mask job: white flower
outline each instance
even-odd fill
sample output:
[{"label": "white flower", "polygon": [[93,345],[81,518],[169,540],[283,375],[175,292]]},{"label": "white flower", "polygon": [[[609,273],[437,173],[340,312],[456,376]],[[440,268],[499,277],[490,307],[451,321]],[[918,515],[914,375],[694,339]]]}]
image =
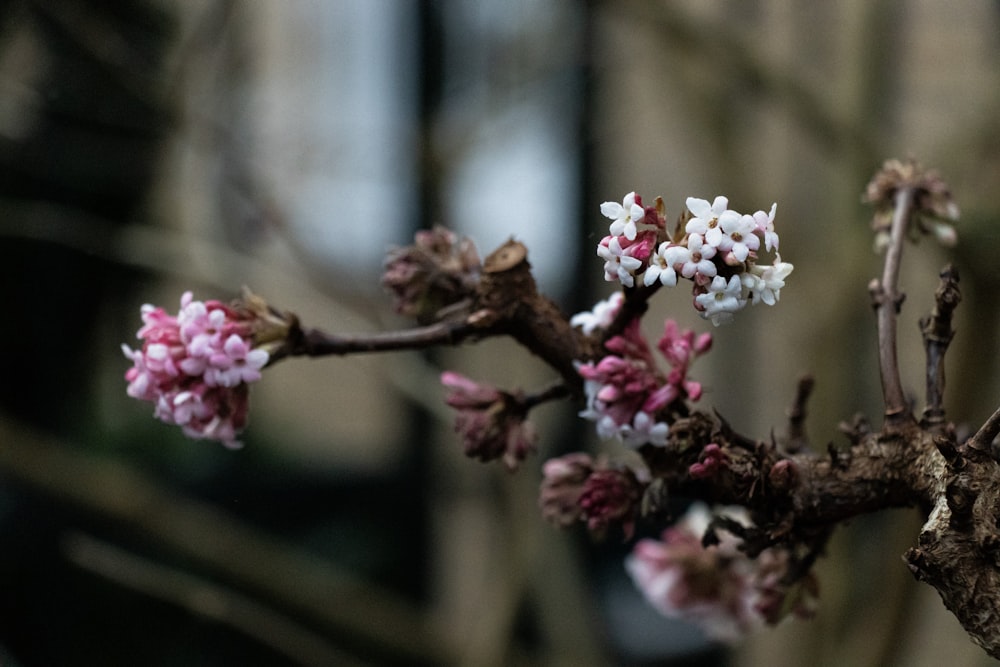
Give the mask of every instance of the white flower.
[{"label": "white flower", "polygon": [[626,287],[634,287],[634,272],[642,266],[642,261],[627,254],[627,249],[622,248],[617,236],[611,236],[608,245],[599,244],[597,250],[598,256],[605,260],[605,280],[610,282],[616,280],[620,281]]},{"label": "white flower", "polygon": [[697,273],[709,278],[716,277],[717,269],[714,263],[710,260],[716,255],[717,249],[713,246],[705,244],[703,238],[699,233],[689,234],[686,252],[682,260],[681,274],[686,278],[692,278]]},{"label": "white flower", "polygon": [[601,206],[601,213],[612,220],[609,231],[612,236],[619,236],[623,234],[630,241],[635,240],[638,231],[637,224],[644,219],[644,209],[635,202],[636,192],[630,192],[624,199],[621,205],[616,202],[604,202]]},{"label": "white flower", "polygon": [[669,242],[662,242],[658,249],[650,258],[650,263],[644,274],[644,285],[649,286],[658,281],[664,286],[673,287],[677,282],[677,275],[675,267],[678,263],[682,262],[687,254],[687,249]]},{"label": "white flower", "polygon": [[742,284],[739,276],[734,275],[728,281],[722,276],[715,276],[706,293],[697,295],[695,299],[696,303],[701,309],[701,316],[706,319],[711,319],[713,325],[717,326],[732,321],[734,314],[743,308],[747,302],[742,293]]},{"label": "white flower", "polygon": [[722,232],[719,228],[723,222],[741,217],[739,213],[728,209],[728,198],[721,196],[717,196],[711,205],[707,200],[691,197],[687,198],[686,205],[694,216],[686,224],[685,231],[690,234],[700,234],[709,245],[718,247],[722,239]]},{"label": "white flower", "polygon": [[619,425],[615,422],[614,418],[609,415],[602,415],[596,421],[595,429],[599,438],[603,440],[608,440],[618,435],[620,429]]},{"label": "white flower", "polygon": [[625,424],[619,427],[618,435],[626,446],[636,448],[648,443],[658,446],[666,446],[669,433],[669,425],[665,422],[654,422],[652,416],[646,412],[640,411],[635,414],[632,424]]},{"label": "white flower", "polygon": [[769,213],[766,213],[761,210],[754,213],[753,218],[755,222],[757,231],[763,235],[765,247],[766,251],[778,250],[779,244],[779,239],[777,234],[774,230],[774,221],[777,203],[773,203]]},{"label": "white flower", "polygon": [[755,251],[759,248],[760,238],[755,234],[756,228],[756,223],[752,215],[736,215],[732,216],[724,215],[720,218],[718,227],[719,239],[717,243],[711,243],[723,252],[730,252],[740,262],[745,262],[751,251]]},{"label": "white flower", "polygon": [[575,314],[570,320],[571,326],[580,326],[584,334],[589,335],[596,329],[609,327],[624,301],[624,294],[619,290],[606,299],[595,304],[592,311],[586,311]]},{"label": "white flower", "polygon": [[794,267],[791,263],[780,262],[780,255],[772,266],[753,266],[750,272],[743,274],[743,284],[752,295],[752,301],[754,305],[762,301],[766,304],[773,306],[779,300],[780,290],[784,285],[785,278],[791,273]]}]

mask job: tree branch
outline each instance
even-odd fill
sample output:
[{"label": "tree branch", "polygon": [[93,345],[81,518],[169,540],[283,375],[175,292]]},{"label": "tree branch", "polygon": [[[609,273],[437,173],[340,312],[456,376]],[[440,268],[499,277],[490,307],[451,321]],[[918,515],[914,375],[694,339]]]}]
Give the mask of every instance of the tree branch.
[{"label": "tree branch", "polygon": [[805,429],[805,421],[807,414],[807,403],[815,384],[814,378],[810,376],[801,377],[797,385],[796,393],[793,403],[788,412],[788,426],[785,447],[785,451],[791,454],[798,453],[808,446],[808,440]]},{"label": "tree branch", "polygon": [[440,322],[431,325],[398,331],[380,332],[365,334],[329,334],[314,328],[300,330],[298,335],[290,335],[290,345],[288,349],[272,354],[272,359],[277,360],[286,356],[302,356],[315,357],[361,353],[424,349],[435,346],[458,344],[473,336],[483,336],[484,331],[465,320]]},{"label": "tree branch", "polygon": [[881,282],[876,280],[871,283],[870,290],[877,317],[879,364],[885,409],[885,427],[891,430],[913,420],[908,408],[900,377],[897,356],[897,315],[905,295],[898,292],[898,279],[903,246],[906,230],[914,211],[914,189],[911,185],[897,188],[894,197],[894,209],[889,235],[889,239]]},{"label": "tree branch", "polygon": [[921,319],[920,324],[924,343],[926,360],[926,404],[921,421],[921,426],[940,432],[945,426],[944,394],[945,382],[944,357],[954,333],[951,326],[952,314],[962,298],[958,286],[959,278],[957,269],[949,264],[940,272],[940,282],[935,294],[935,304],[930,315]]}]

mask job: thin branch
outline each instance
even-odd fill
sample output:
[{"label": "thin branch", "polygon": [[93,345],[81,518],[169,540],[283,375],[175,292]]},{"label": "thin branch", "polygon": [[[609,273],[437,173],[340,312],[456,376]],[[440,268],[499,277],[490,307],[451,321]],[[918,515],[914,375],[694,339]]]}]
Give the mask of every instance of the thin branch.
[{"label": "thin branch", "polygon": [[980,451],[991,455],[993,441],[1000,435],[1000,408],[998,408],[987,420],[983,425],[966,443],[969,449]]},{"label": "thin branch", "polygon": [[568,397],[571,395],[571,390],[564,382],[556,382],[543,389],[531,394],[525,395],[521,401],[522,405],[527,409],[531,409],[543,403]]},{"label": "thin branch", "polygon": [[954,333],[952,329],[952,313],[962,298],[958,286],[959,278],[957,269],[949,264],[940,272],[940,282],[935,294],[935,304],[929,316],[920,321],[926,356],[926,404],[921,421],[922,426],[939,430],[944,427],[945,421],[944,399],[945,377],[944,357]]},{"label": "thin branch", "polygon": [[910,186],[902,186],[894,194],[894,208],[889,240],[881,283],[874,280],[870,288],[877,315],[879,362],[885,408],[886,427],[897,427],[913,419],[909,413],[900,377],[897,355],[897,315],[904,296],[898,292],[898,282],[901,259],[906,230],[914,210],[914,189]]},{"label": "thin branch", "polygon": [[798,382],[794,401],[788,412],[788,420],[787,441],[784,449],[791,454],[797,453],[808,446],[808,439],[805,430],[805,421],[807,414],[806,405],[815,385],[813,376],[803,376]]},{"label": "thin branch", "polygon": [[471,324],[468,319],[439,322],[431,325],[402,330],[364,334],[330,334],[315,328],[305,329],[289,335],[289,343],[270,356],[273,361],[289,356],[301,356],[316,357],[357,353],[426,349],[437,345],[455,345],[473,336],[481,337],[490,334],[489,329]]}]

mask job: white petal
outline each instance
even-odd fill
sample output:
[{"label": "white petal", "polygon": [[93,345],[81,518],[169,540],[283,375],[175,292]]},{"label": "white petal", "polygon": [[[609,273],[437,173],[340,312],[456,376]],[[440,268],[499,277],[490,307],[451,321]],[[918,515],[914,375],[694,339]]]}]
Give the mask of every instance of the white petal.
[{"label": "white petal", "polygon": [[602,214],[611,219],[614,220],[620,217],[624,212],[623,206],[616,202],[603,202],[600,208]]}]

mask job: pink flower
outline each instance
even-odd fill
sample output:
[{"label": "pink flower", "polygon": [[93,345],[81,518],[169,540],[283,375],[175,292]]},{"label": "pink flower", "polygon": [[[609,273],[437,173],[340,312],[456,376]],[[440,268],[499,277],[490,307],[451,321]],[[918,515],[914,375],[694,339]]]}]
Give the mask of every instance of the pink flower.
[{"label": "pink flower", "polygon": [[261,378],[261,370],[268,360],[268,352],[258,349],[252,349],[250,342],[235,334],[231,334],[222,346],[222,351],[213,352],[209,358],[210,368],[205,371],[206,384],[227,387],[234,387],[241,383],[255,382]]},{"label": "pink flower", "polygon": [[715,442],[705,445],[700,455],[698,462],[694,463],[689,466],[688,473],[692,479],[705,479],[713,476],[720,470],[726,469],[726,465],[729,459],[723,450]]},{"label": "pink flower", "polygon": [[463,438],[465,454],[484,462],[501,458],[508,468],[514,470],[530,453],[534,452],[537,435],[533,425],[525,419],[525,409],[517,396],[501,391],[489,384],[479,383],[457,373],[446,371],[441,375],[441,382],[450,392],[446,397],[446,403],[457,410],[455,429]]},{"label": "pink flower", "polygon": [[599,537],[603,537],[611,526],[621,526],[625,540],[631,539],[634,530],[635,522],[643,489],[633,473],[627,470],[601,469],[591,473],[584,483],[578,502],[589,530]]},{"label": "pink flower", "polygon": [[729,540],[706,548],[701,541],[709,520],[707,508],[696,504],[677,524],[664,531],[660,540],[644,539],[637,543],[625,564],[626,569],[641,592],[656,609],[666,616],[684,618],[697,624],[711,638],[732,642],[763,623],[763,619],[755,610],[756,594],[753,584],[753,568],[749,560]]},{"label": "pink flower", "polygon": [[182,296],[178,316],[169,315],[162,308],[145,305],[140,309],[144,324],[136,334],[143,344],[137,351],[123,344],[123,353],[134,365],[125,372],[128,396],[154,403],[154,416],[167,423],[179,425],[188,437],[215,439],[230,447],[241,446],[236,437],[246,424],[248,409],[247,384],[261,379],[261,371],[269,359],[268,351],[253,348],[255,317],[251,312],[214,301],[195,301],[188,291]]},{"label": "pink flower", "polygon": [[594,460],[586,453],[574,453],[548,460],[543,467],[543,479],[541,485],[539,501],[543,518],[563,527],[568,527],[582,518],[583,512],[579,502],[584,489],[584,485],[594,468]]},{"label": "pink flower", "polygon": [[[636,544],[625,565],[635,584],[652,606],[666,616],[683,618],[695,623],[710,637],[724,641],[734,641],[766,624],[775,624],[791,613],[803,619],[815,613],[819,587],[813,575],[808,572],[789,585],[786,580],[796,563],[787,549],[772,547],[763,550],[754,560],[739,549],[740,539],[727,532],[717,532],[718,542],[705,547],[702,540],[712,517],[704,504],[695,504],[677,523],[663,531],[660,540],[644,539]],[[750,524],[743,508],[723,508],[718,512],[746,526]]]},{"label": "pink flower", "polygon": [[686,379],[687,369],[693,358],[707,351],[712,343],[710,333],[697,336],[691,331],[680,332],[673,321],[668,321],[659,348],[673,368],[665,378],[657,369],[653,355],[636,319],[628,324],[620,335],[614,336],[604,344],[611,353],[596,362],[576,364],[577,372],[585,379],[584,392],[587,398],[587,407],[579,415],[596,423],[598,435],[603,438],[616,437],[630,447],[640,447],[645,444],[666,445],[669,428],[668,421],[657,421],[657,412],[679,399],[697,400],[701,394],[701,384]]}]

